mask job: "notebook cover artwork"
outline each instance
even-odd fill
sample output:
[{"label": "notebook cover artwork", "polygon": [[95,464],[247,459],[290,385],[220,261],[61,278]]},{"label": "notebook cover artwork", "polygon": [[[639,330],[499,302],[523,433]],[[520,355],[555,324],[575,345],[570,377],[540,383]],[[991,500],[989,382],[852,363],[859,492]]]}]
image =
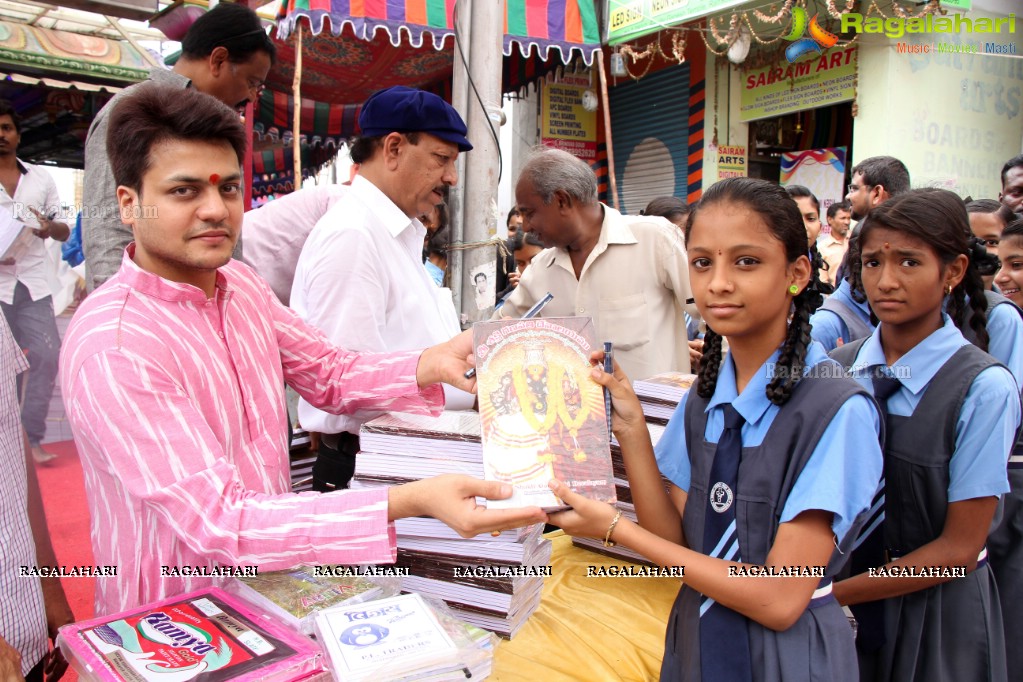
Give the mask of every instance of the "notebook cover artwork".
[{"label": "notebook cover artwork", "polygon": [[491,508],[506,508],[536,505],[548,510],[563,509],[567,506],[550,491],[547,482],[556,477],[577,492],[593,499],[614,503],[615,493],[602,388],[591,379],[589,357],[597,345],[592,320],[587,317],[489,321],[473,326],[485,478],[510,483],[516,488],[511,499],[487,502]]},{"label": "notebook cover artwork", "polygon": [[309,640],[277,625],[243,601],[217,588],[206,589],[167,599],[122,613],[61,627],[59,640],[62,649],[83,679],[128,682],[143,682],[147,680],[214,682],[230,680],[280,682],[299,679],[321,668],[319,650]]}]

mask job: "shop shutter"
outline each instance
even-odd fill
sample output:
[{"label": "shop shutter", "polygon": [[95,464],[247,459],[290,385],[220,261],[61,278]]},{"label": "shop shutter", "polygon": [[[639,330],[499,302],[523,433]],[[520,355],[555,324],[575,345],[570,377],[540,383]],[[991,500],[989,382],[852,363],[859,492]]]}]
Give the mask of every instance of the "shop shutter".
[{"label": "shop shutter", "polygon": [[689,94],[689,64],[667,67],[636,81],[630,80],[612,88],[609,93],[617,188],[622,212],[635,215],[652,199],[659,196],[671,195],[685,200],[687,192]]}]

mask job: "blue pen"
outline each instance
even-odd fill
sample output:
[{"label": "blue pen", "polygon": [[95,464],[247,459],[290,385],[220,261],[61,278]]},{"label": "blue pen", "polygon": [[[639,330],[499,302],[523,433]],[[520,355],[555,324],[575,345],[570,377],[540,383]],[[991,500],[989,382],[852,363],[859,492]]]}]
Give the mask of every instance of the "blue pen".
[{"label": "blue pen", "polygon": [[[523,315],[521,319],[529,319],[537,316],[542,309],[553,299],[553,294],[548,292],[540,300]],[[475,367],[465,372],[463,376],[467,379],[470,379],[474,377],[476,373]]]},{"label": "blue pen", "polygon": [[[604,351],[603,369],[606,373],[613,374],[613,346],[611,341],[606,341],[603,343]],[[612,403],[611,395],[608,388],[604,387],[603,391],[609,439],[612,437],[611,421]]]}]

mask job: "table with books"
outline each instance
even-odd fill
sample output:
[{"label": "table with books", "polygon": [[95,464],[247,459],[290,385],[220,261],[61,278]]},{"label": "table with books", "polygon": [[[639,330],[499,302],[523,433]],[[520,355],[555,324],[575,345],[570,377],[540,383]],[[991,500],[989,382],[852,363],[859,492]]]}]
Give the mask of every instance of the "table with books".
[{"label": "table with books", "polygon": [[[225,583],[62,628],[60,645],[83,681],[120,682],[156,679],[262,682],[317,682],[331,678],[356,682],[397,678],[455,682],[469,677],[504,682],[547,680],[648,680],[658,676],[668,615],[681,583],[677,577],[653,576],[643,558],[620,546],[605,548],[600,541],[571,538],[560,531],[544,534],[542,524],[464,539],[435,518],[408,518],[396,520],[397,558],[395,566],[371,568],[298,566],[288,570],[231,579]],[[521,321],[489,329],[495,322],[477,326],[477,353],[493,341],[496,347],[479,358],[480,412],[446,412],[439,416],[387,414],[363,424],[353,488],[400,484],[442,474],[465,474],[515,483],[517,496],[504,504],[551,506],[546,485],[553,473],[594,498],[614,502],[623,515],[635,520],[635,509],[620,447],[608,433],[603,395],[590,381],[586,347],[560,353],[552,344],[559,333],[582,347],[591,326],[546,319],[536,323],[544,342],[505,346],[523,332]],[[694,377],[671,374],[635,383],[654,442]]]}]

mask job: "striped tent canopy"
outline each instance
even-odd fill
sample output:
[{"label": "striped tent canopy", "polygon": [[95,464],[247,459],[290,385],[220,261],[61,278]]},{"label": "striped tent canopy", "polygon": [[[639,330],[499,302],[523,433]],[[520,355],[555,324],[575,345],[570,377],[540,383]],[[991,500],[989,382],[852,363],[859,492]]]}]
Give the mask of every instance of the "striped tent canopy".
[{"label": "striped tent canopy", "polygon": [[[355,133],[357,120],[361,105],[351,104],[330,104],[303,97],[301,101],[300,128],[302,145],[336,147]],[[260,141],[281,142],[290,146],[293,136],[291,129],[294,119],[294,97],[286,93],[266,88],[261,94],[257,103],[254,121],[254,132]]]},{"label": "striped tent canopy", "polygon": [[[278,36],[284,40],[293,31],[299,18],[305,16],[314,34],[321,34],[328,21],[333,35],[340,35],[344,27],[349,26],[357,37],[363,40],[371,40],[379,29],[385,31],[394,47],[402,44],[401,33],[407,34],[409,44],[414,47],[422,46],[427,33],[431,36],[433,49],[443,50],[446,39],[454,34],[455,0],[283,0],[278,23]],[[546,62],[552,49],[558,49],[562,63],[569,64],[577,52],[590,66],[594,54],[600,50],[600,38],[593,0],[506,0],[506,16],[504,30],[504,55],[511,56],[515,44],[524,58],[534,49]]]},{"label": "striped tent canopy", "polygon": [[[293,173],[294,165],[294,153],[292,147],[277,144],[263,149],[255,149],[253,155],[253,180],[259,182],[265,176],[273,177]],[[327,163],[331,161],[338,151],[334,148],[316,147],[301,145],[303,177],[308,177],[314,174]]]}]

